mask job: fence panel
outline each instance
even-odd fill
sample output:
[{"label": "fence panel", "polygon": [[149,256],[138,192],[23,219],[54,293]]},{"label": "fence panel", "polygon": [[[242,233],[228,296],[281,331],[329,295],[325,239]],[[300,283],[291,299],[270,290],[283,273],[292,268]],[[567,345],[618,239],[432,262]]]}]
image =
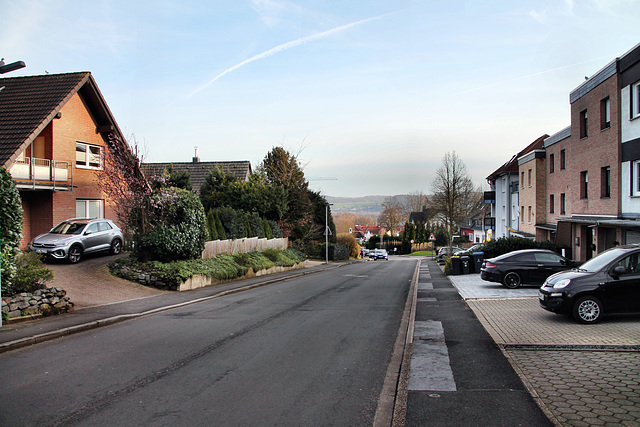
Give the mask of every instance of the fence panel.
[{"label": "fence panel", "polygon": [[227,253],[232,254],[239,253],[243,253],[255,251],[261,252],[267,249],[272,249],[283,250],[288,248],[288,238],[283,238],[271,239],[252,237],[254,238],[248,238],[229,240],[222,240],[209,241],[205,243],[205,248],[202,254],[202,258],[212,258],[222,253]]}]

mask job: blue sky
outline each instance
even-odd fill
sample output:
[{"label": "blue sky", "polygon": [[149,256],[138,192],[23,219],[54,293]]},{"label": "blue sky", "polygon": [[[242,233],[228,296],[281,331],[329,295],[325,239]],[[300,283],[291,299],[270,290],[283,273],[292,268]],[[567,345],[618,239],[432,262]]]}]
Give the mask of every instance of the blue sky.
[{"label": "blue sky", "polygon": [[283,146],[298,157],[313,188],[328,196],[390,195],[421,191],[429,194],[434,174],[446,152],[455,150],[466,165],[476,185],[486,185],[486,176],[539,136],[556,132],[570,124],[569,92],[614,59],[640,43],[640,0],[442,1],[377,0],[321,1],[241,0],[215,1],[129,1],[1,0],[0,55],[8,62],[23,60],[28,66],[10,76],[91,71],[122,131],[142,144],[147,162],[190,161],[196,145],[202,161],[249,160],[255,168],[273,146]]}]

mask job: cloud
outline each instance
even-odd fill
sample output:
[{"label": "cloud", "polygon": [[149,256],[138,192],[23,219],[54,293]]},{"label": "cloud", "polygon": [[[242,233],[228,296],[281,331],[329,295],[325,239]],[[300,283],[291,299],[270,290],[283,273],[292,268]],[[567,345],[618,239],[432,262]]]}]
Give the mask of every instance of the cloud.
[{"label": "cloud", "polygon": [[279,45],[245,60],[233,66],[228,68],[219,74],[202,86],[190,93],[187,98],[190,98],[206,88],[225,75],[234,71],[252,62],[272,56],[292,48],[297,47],[322,38],[344,31],[348,29],[389,15],[390,13],[385,14],[360,20],[321,32],[293,40]]}]

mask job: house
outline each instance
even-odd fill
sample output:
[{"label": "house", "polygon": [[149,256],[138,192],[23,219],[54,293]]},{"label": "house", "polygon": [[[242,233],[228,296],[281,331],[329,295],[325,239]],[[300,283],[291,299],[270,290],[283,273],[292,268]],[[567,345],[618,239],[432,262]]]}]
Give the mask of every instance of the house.
[{"label": "house", "polygon": [[249,161],[231,161],[209,162],[201,162],[197,155],[192,158],[192,162],[176,162],[154,163],[142,163],[142,170],[147,179],[160,175],[166,170],[171,169],[176,172],[188,172],[192,186],[192,190],[199,195],[200,189],[210,172],[216,168],[220,167],[225,174],[230,175],[241,181],[248,181],[249,177],[252,173],[251,165]]},{"label": "house", "polygon": [[[637,46],[621,58],[619,64],[619,71],[621,82],[620,96],[621,156],[621,215],[623,220],[640,220],[640,48]],[[625,230],[624,243],[640,243],[640,232],[636,227]]]},{"label": "house", "polygon": [[547,223],[557,222],[556,245],[564,250],[567,255],[575,259],[584,261],[605,250],[619,244],[640,242],[640,205],[634,199],[639,194],[637,177],[639,172],[636,163],[640,158],[640,126],[632,120],[640,115],[640,109],[634,110],[634,99],[638,98],[640,78],[640,44],[622,56],[612,61],[570,93],[571,113],[571,126],[552,143],[545,143],[548,162],[547,191],[548,208],[547,213]]},{"label": "house", "polygon": [[355,225],[351,233],[358,238],[357,236],[361,236],[362,241],[367,241],[373,236],[380,236],[386,233],[385,227],[379,226],[375,226],[367,225],[365,226]]},{"label": "house", "polygon": [[109,134],[113,134],[124,140],[116,122],[91,73],[87,72],[52,74],[22,77],[0,78],[0,164],[9,171],[20,193],[24,215],[22,248],[38,234],[46,232],[62,220],[75,217],[115,218],[110,204],[98,187],[97,173],[104,168],[104,153]]},{"label": "house", "polygon": [[528,184],[524,181],[529,176],[521,176],[518,159],[531,152],[543,147],[543,141],[549,135],[544,135],[531,143],[486,178],[492,190],[484,193],[485,203],[490,203],[490,216],[486,218],[484,227],[492,238],[508,237],[519,231],[520,217],[519,189]]},{"label": "house", "polygon": [[519,189],[520,220],[518,228],[518,233],[524,237],[537,238],[537,218],[546,218],[546,152],[544,148],[544,142],[548,137],[548,135],[543,135],[535,141],[528,152],[517,159],[518,163],[520,178]]}]

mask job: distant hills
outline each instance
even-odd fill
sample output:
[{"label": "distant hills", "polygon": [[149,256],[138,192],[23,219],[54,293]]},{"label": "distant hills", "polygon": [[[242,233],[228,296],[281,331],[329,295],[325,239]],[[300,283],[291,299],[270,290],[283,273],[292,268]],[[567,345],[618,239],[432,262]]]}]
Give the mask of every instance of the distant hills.
[{"label": "distant hills", "polygon": [[[327,201],[332,204],[331,211],[336,213],[341,212],[346,212],[365,215],[379,215],[382,211],[381,205],[388,196],[374,195],[368,195],[370,196],[356,197],[338,197],[326,196]],[[406,198],[408,195],[397,195],[393,198]]]}]

